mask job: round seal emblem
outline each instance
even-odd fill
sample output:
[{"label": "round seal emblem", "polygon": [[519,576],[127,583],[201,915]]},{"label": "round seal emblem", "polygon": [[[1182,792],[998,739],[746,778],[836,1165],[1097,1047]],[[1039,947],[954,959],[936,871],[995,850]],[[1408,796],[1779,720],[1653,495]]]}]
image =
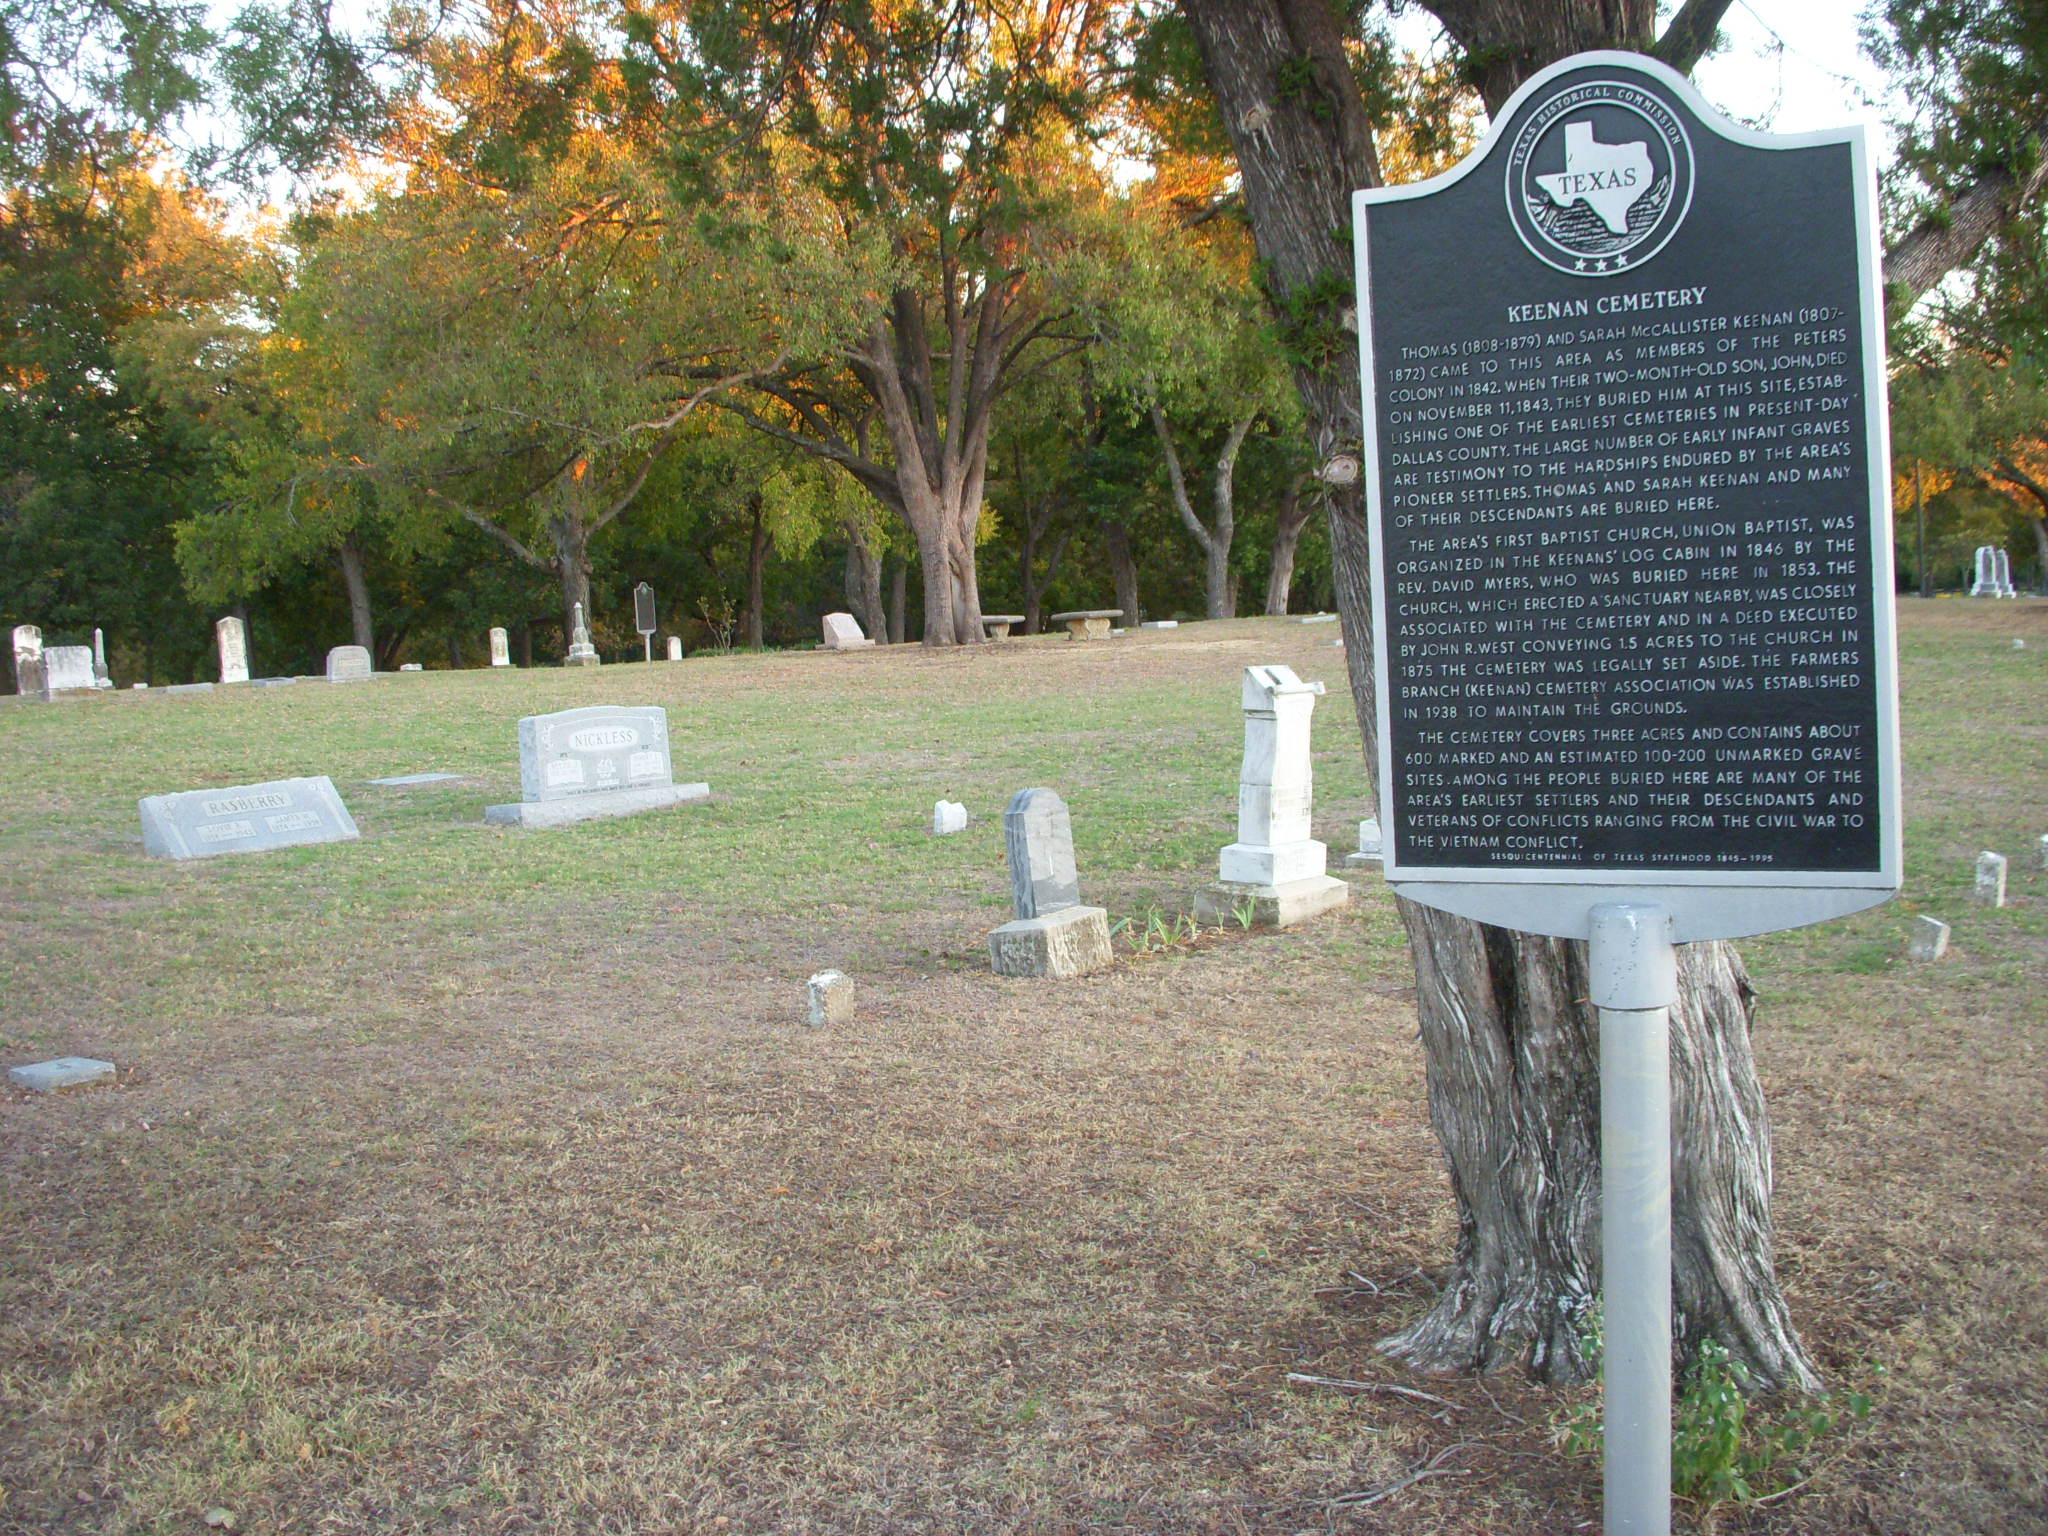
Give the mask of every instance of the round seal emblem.
[{"label": "round seal emblem", "polygon": [[1682,121],[1664,98],[1629,80],[1579,78],[1561,81],[1554,93],[1537,103],[1514,138],[1507,160],[1506,199],[1511,222],[1524,245],[1545,264],[1574,275],[1601,276],[1632,270],[1652,258],[1676,232],[1687,214],[1694,190],[1694,155]]}]

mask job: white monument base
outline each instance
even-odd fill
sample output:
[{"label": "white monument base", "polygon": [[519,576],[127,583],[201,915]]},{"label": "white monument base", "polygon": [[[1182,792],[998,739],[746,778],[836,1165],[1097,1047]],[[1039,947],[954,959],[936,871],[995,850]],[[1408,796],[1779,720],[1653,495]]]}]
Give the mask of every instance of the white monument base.
[{"label": "white monument base", "polygon": [[1299,925],[1349,903],[1352,889],[1345,881],[1325,874],[1278,884],[1255,884],[1223,880],[1198,889],[1193,906],[1197,922],[1210,926],[1238,925],[1247,902],[1250,906],[1251,926],[1285,928]]},{"label": "white monument base", "polygon": [[576,795],[554,800],[493,805],[486,808],[485,819],[487,823],[549,828],[590,819],[622,816],[708,798],[709,790],[707,783],[675,784]]},{"label": "white monument base", "polygon": [[1077,904],[1036,918],[1013,920],[990,931],[989,939],[992,968],[996,974],[1015,977],[1070,978],[1106,968],[1113,962],[1105,909]]},{"label": "white monument base", "polygon": [[580,653],[573,649],[563,662],[565,667],[593,667],[601,665],[601,659],[594,649]]}]

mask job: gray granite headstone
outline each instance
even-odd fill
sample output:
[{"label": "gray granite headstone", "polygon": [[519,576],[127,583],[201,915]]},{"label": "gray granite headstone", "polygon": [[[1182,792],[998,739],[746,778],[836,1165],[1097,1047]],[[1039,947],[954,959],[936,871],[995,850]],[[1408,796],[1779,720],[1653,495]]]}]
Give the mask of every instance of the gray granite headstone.
[{"label": "gray granite headstone", "polygon": [[659,707],[592,706],[519,720],[522,798],[530,803],[598,792],[661,786],[674,782],[665,710]]},{"label": "gray granite headstone", "polygon": [[114,1063],[90,1058],[65,1057],[9,1068],[9,1079],[16,1087],[46,1092],[85,1085],[109,1079],[117,1075]]},{"label": "gray granite headstone", "polygon": [[1061,795],[1048,788],[1033,788],[1017,792],[1003,815],[1016,914],[1019,919],[1037,918],[1081,904],[1069,813]]},{"label": "gray granite headstone", "polygon": [[322,775],[227,788],[193,791],[146,797],[138,802],[146,853],[181,859],[357,839],[359,831],[329,777]]},{"label": "gray granite headstone", "polygon": [[44,691],[44,672],[42,639],[38,626],[23,624],[13,630],[13,660],[17,694],[24,696],[41,696]]},{"label": "gray granite headstone", "polygon": [[93,671],[93,653],[89,646],[51,646],[44,651],[45,695],[50,696],[61,692],[96,691],[97,685]]},{"label": "gray granite headstone", "polygon": [[349,682],[370,679],[374,673],[368,648],[358,645],[346,645],[331,648],[326,657],[325,675],[328,682]]}]

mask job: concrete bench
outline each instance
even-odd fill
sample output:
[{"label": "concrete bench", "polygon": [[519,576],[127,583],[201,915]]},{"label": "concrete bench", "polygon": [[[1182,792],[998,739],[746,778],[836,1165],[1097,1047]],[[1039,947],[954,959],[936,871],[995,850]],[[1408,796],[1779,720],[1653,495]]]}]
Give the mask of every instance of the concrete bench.
[{"label": "concrete bench", "polygon": [[1049,623],[1066,625],[1070,639],[1102,638],[1109,635],[1112,622],[1122,617],[1122,610],[1086,610],[1051,615]]},{"label": "concrete bench", "polygon": [[981,621],[988,639],[999,640],[1008,638],[1013,626],[1023,625],[1027,621],[1023,615],[1009,615],[983,614]]}]

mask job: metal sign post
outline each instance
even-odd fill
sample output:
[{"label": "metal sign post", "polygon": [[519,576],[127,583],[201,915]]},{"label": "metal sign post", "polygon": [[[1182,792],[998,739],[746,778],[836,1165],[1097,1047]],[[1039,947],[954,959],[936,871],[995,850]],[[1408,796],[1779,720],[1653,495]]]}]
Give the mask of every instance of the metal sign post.
[{"label": "metal sign post", "polygon": [[650,584],[643,581],[635,586],[634,598],[636,629],[642,634],[646,661],[652,662],[651,637],[657,628],[654,592]]},{"label": "metal sign post", "polygon": [[1607,1536],[1665,1536],[1669,1529],[1671,1375],[1670,1010],[1676,1000],[1676,943],[1758,934],[1830,919],[1887,900],[1900,886],[1901,851],[1883,318],[1874,172],[1862,129],[1764,136],[1722,118],[1675,72],[1639,54],[1596,52],[1561,61],[1524,83],[1472,157],[1433,180],[1354,197],[1385,878],[1405,898],[1512,930],[1585,940],[1600,1031]]}]

